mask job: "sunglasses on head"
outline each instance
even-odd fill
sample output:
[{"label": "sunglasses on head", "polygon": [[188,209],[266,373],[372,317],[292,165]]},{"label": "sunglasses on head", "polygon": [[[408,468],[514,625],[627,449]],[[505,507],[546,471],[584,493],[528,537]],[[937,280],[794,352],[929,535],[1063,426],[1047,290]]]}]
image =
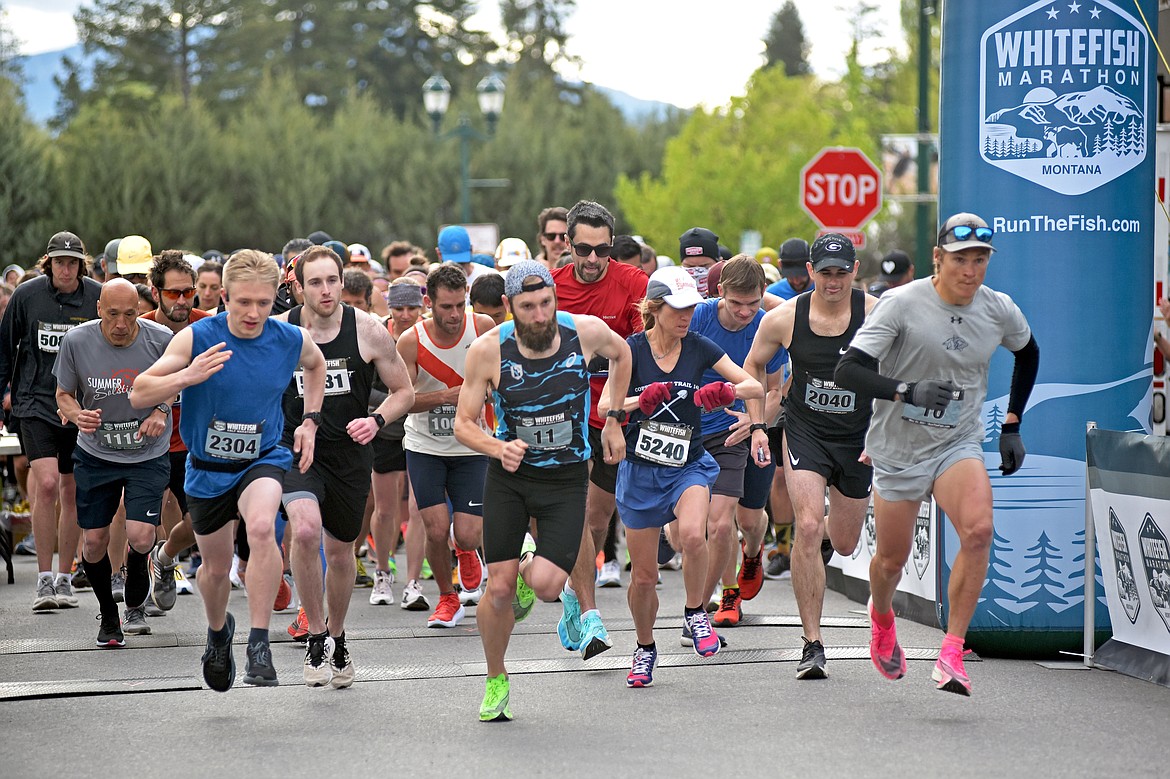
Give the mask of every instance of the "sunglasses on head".
[{"label": "sunglasses on head", "polygon": [[602,258],[609,257],[613,248],[612,244],[603,244],[591,245],[583,243],[572,243],[574,253],[580,257],[587,257],[592,253],[596,253],[597,257]]},{"label": "sunglasses on head", "polygon": [[[943,234],[944,239],[949,235],[953,237],[956,241],[965,241],[973,239],[983,242],[990,242],[994,236],[994,232],[990,227],[965,225],[959,225],[950,229]],[[943,240],[939,243],[949,243],[949,241]]]},{"label": "sunglasses on head", "polygon": [[567,232],[544,232],[543,237],[546,241],[567,240]]},{"label": "sunglasses on head", "polygon": [[177,300],[180,298],[192,298],[196,293],[196,287],[188,287],[181,289],[172,289],[160,288],[159,291],[162,296],[169,300]]}]

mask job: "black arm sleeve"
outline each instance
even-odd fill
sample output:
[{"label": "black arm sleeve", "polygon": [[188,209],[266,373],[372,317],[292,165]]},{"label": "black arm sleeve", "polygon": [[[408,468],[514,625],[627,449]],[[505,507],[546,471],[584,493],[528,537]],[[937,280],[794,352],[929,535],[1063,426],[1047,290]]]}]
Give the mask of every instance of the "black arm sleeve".
[{"label": "black arm sleeve", "polygon": [[1033,335],[1025,346],[1019,350],[1014,352],[1015,360],[1011,384],[1007,413],[1012,413],[1021,419],[1038,374],[1039,358],[1039,349]]},{"label": "black arm sleeve", "polygon": [[841,358],[835,371],[834,380],[839,386],[876,399],[894,400],[899,382],[898,380],[886,377],[878,373],[878,360],[861,350],[851,346]]}]

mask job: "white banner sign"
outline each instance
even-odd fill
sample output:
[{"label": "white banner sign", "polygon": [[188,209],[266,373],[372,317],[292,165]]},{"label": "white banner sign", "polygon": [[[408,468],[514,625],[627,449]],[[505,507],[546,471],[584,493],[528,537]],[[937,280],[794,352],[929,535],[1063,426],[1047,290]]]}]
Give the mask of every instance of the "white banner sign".
[{"label": "white banner sign", "polygon": [[[934,505],[932,501],[922,503],[917,518],[912,551],[904,569],[898,590],[930,602],[935,602],[937,597],[936,557],[938,545],[935,538],[936,526]],[[845,576],[866,582],[868,587],[870,562],[875,552],[875,530],[872,501],[871,501],[858,545],[851,556],[834,555],[829,565],[840,568]]]}]

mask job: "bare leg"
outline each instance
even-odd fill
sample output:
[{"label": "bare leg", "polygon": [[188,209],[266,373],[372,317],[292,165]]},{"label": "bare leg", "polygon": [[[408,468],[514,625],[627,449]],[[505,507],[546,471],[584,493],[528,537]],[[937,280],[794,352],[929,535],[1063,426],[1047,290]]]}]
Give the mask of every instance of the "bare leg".
[{"label": "bare leg", "polygon": [[[323,596],[323,575],[319,557],[322,535],[322,523],[319,506],[315,500],[305,498],[292,501],[285,508],[290,523],[285,534],[291,533],[290,550],[292,569],[310,632],[318,634],[325,632],[325,610]],[[328,566],[333,567],[334,561],[330,558]],[[356,567],[351,558],[349,567]],[[350,583],[352,591],[353,579],[351,574]],[[352,558],[352,554],[345,555]]]},{"label": "bare leg", "polygon": [[657,592],[657,552],[660,533],[659,528],[639,529],[626,529],[627,548],[630,554],[631,566],[630,584],[626,595],[632,617],[635,624],[637,643],[648,645],[654,642],[653,630],[659,606],[659,600]]},{"label": "bare leg", "polygon": [[476,609],[476,619],[486,660],[488,677],[492,678],[506,672],[504,659],[515,621],[512,602],[515,595],[518,566],[518,559],[489,564],[486,590]]},{"label": "bare leg", "polygon": [[949,467],[937,480],[934,487],[935,498],[954,526],[960,541],[960,548],[952,567],[948,592],[950,605],[947,632],[958,637],[965,636],[985,581],[993,530],[993,510],[991,486],[982,460],[964,459]]},{"label": "bare leg", "polygon": [[252,628],[268,629],[273,606],[283,569],[281,552],[275,541],[274,526],[281,499],[281,482],[271,478],[259,478],[248,485],[240,496],[239,508],[246,524],[248,539],[251,551],[246,582]]},{"label": "bare leg", "polygon": [[326,532],[324,536],[325,553],[327,562],[327,571],[325,577],[325,598],[328,605],[328,627],[330,634],[335,637],[344,633],[345,621],[355,585],[356,565],[352,544],[334,539]]},{"label": "bare leg", "polygon": [[232,521],[209,535],[197,535],[197,541],[202,561],[197,573],[198,585],[209,627],[213,631],[221,630],[225,623],[227,606],[231,588],[229,577],[233,554],[236,521]]}]

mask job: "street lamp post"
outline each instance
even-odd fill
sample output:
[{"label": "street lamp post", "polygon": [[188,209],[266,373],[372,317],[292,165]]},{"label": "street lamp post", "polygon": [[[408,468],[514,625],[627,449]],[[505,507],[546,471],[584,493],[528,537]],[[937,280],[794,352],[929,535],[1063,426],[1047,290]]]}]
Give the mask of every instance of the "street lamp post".
[{"label": "street lamp post", "polygon": [[466,224],[471,222],[470,190],[473,184],[470,174],[470,144],[472,140],[487,141],[492,137],[503,107],[505,86],[497,76],[490,75],[481,80],[476,88],[478,105],[487,123],[487,134],[480,133],[472,126],[470,118],[461,112],[455,128],[447,132],[441,132],[441,124],[450,104],[451,85],[441,74],[436,74],[427,79],[423,86],[424,107],[433,122],[433,129],[439,140],[458,138],[460,143],[461,213],[461,222]]}]

